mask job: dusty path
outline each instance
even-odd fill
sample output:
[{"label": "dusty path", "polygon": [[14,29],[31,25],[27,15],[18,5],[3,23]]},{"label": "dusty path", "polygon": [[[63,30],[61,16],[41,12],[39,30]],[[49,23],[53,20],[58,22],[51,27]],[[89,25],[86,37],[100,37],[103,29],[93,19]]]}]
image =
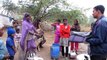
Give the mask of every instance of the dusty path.
[{"label": "dusty path", "polygon": [[[42,46],[45,48],[41,48],[40,52],[37,52],[37,56],[39,56],[43,58],[45,59],[43,60],[51,60],[50,57],[50,47],[53,42],[54,38],[54,34],[51,32],[47,32],[45,33],[46,43]],[[18,60],[18,57],[17,56],[21,54],[17,53],[20,51],[17,51],[16,55],[15,56],[15,60]]]},{"label": "dusty path", "polygon": [[44,58],[44,60],[51,60],[50,57],[50,47],[52,44],[54,40],[54,34],[51,32],[47,32],[46,34],[45,32],[45,37],[47,41],[44,45],[44,49],[43,47],[40,52],[37,53],[38,55]]}]

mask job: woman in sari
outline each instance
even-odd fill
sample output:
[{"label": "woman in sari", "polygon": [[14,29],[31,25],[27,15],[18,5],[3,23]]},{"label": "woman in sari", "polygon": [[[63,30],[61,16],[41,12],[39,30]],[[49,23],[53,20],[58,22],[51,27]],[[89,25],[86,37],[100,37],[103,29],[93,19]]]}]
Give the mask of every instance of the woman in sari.
[{"label": "woman in sari", "polygon": [[[35,52],[34,50],[35,50],[36,46],[33,36],[37,34],[34,33],[35,32],[35,29],[33,25],[31,22],[32,19],[31,19],[31,16],[29,14],[26,14],[24,15],[23,22],[22,22],[22,36],[21,36],[21,40],[20,40],[20,47],[21,47],[22,53],[21,53],[22,55],[24,54],[24,56],[26,55],[27,51],[30,51],[30,52]],[[25,60],[23,58],[26,58],[21,56],[22,57],[22,59],[19,60]],[[24,52],[24,53],[23,52]],[[23,54],[22,53],[23,53]]]}]

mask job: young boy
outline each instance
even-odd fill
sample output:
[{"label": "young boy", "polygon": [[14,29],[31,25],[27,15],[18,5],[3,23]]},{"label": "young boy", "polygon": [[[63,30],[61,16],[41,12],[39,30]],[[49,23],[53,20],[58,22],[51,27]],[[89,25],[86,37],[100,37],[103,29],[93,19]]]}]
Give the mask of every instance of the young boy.
[{"label": "young boy", "polygon": [[18,49],[21,36],[20,29],[16,29],[15,38],[14,36],[15,40],[15,45],[17,49]]},{"label": "young boy", "polygon": [[8,36],[6,41],[6,45],[8,52],[10,56],[9,58],[10,60],[14,60],[14,56],[16,52],[14,41],[15,30],[13,28],[9,28],[7,31]]}]

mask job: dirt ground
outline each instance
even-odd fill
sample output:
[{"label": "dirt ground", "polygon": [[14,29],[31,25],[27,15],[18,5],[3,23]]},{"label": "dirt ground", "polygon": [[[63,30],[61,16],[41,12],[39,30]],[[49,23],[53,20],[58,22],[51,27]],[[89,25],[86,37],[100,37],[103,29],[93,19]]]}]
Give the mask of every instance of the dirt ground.
[{"label": "dirt ground", "polygon": [[[46,43],[42,46],[45,48],[41,48],[40,52],[37,52],[37,56],[39,56],[43,58],[45,60],[51,60],[50,55],[50,47],[52,44],[54,40],[54,33],[52,32],[45,32]],[[87,49],[87,44],[81,44],[83,43],[79,44],[79,52],[77,53],[86,53]],[[18,51],[17,52],[15,56],[15,59],[13,60],[18,60],[18,57],[16,56],[20,55]],[[64,60],[64,58],[62,58],[61,53],[59,59],[60,60]],[[4,42],[6,39],[7,38],[4,38]],[[3,36],[6,37],[6,35]]]}]

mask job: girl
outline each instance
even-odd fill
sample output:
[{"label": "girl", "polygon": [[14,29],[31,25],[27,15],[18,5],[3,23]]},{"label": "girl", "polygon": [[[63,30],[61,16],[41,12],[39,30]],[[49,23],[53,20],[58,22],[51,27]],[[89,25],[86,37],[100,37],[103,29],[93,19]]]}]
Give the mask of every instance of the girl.
[{"label": "girl", "polygon": [[[71,31],[78,31],[79,32],[80,31],[80,27],[77,19],[75,21],[74,19],[74,24],[71,29]],[[72,52],[74,49],[77,53],[78,49],[78,43],[76,42],[71,42],[71,48]]]},{"label": "girl", "polygon": [[58,19],[56,23],[50,24],[55,27],[55,38],[54,43],[59,43],[60,39],[60,23],[62,22]]}]

